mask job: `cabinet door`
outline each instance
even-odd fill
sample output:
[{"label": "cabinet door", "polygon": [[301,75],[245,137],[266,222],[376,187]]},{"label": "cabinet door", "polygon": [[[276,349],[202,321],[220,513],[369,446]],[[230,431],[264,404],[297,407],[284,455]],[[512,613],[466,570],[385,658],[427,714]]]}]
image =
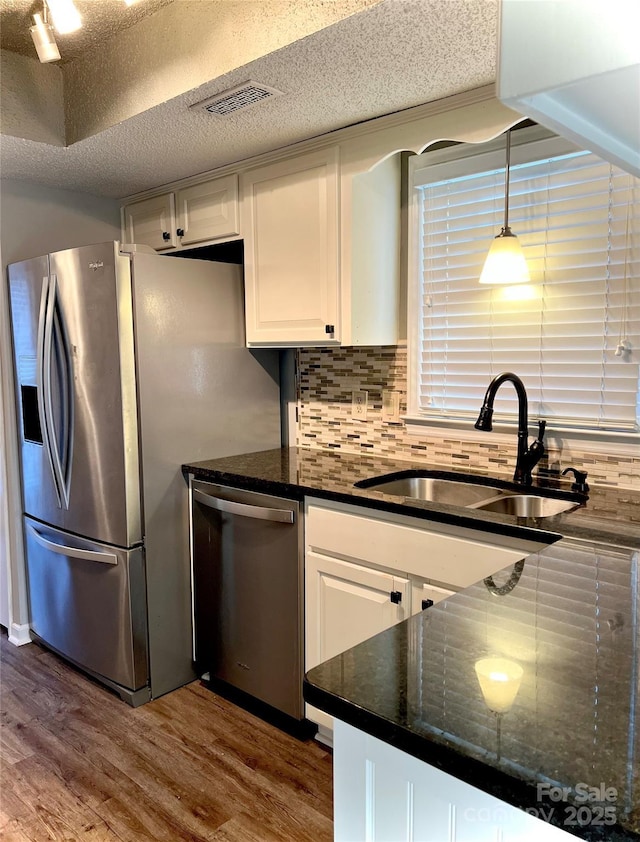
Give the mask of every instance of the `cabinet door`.
[{"label": "cabinet door", "polygon": [[498,799],[463,781],[343,722],[336,721],[334,763],[334,842],[409,840],[428,842],[496,842],[570,842],[576,838],[563,830]]},{"label": "cabinet door", "polygon": [[242,228],[245,239],[245,283],[247,330],[247,344],[276,346],[338,344],[338,174],[337,149],[327,149],[253,170],[242,176]]},{"label": "cabinet door", "polygon": [[[410,594],[409,581],[402,577],[316,553],[307,550],[305,562],[306,585],[305,592],[305,638],[306,670],[337,655],[408,617],[410,610]],[[325,741],[330,741],[333,718],[308,703],[305,708],[306,717],[321,726]]]},{"label": "cabinet door", "polygon": [[237,175],[233,174],[228,176],[182,189],[177,192],[176,201],[178,235],[182,246],[210,240],[233,236],[239,234],[238,205],[238,182]]},{"label": "cabinet door", "polygon": [[149,245],[157,251],[173,248],[177,245],[174,203],[174,195],[170,193],[126,205],[123,209],[123,230],[122,234],[124,242]]},{"label": "cabinet door", "polygon": [[409,616],[409,582],[405,578],[311,552],[307,554],[306,579],[306,670],[333,657],[397,623]]}]

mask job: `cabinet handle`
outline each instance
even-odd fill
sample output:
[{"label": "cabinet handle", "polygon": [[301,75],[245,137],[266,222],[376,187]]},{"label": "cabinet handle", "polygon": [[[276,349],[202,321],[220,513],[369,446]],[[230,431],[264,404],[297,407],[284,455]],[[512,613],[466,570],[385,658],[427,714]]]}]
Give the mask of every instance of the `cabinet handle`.
[{"label": "cabinet handle", "polygon": [[183,228],[178,228],[176,232],[178,237],[183,237],[185,232]]},{"label": "cabinet handle", "polygon": [[392,603],[396,604],[400,604],[402,600],[402,593],[399,591],[394,591],[390,593],[390,599]]},{"label": "cabinet handle", "polygon": [[325,324],[325,333],[330,335],[334,335],[335,329],[334,325],[327,324],[326,326]]},{"label": "cabinet handle", "polygon": [[163,240],[165,241],[169,241],[171,237],[170,232],[166,232],[166,231],[162,233]]},{"label": "cabinet handle", "polygon": [[431,599],[423,599],[421,604],[422,606],[422,610],[426,610],[434,605],[434,601]]}]

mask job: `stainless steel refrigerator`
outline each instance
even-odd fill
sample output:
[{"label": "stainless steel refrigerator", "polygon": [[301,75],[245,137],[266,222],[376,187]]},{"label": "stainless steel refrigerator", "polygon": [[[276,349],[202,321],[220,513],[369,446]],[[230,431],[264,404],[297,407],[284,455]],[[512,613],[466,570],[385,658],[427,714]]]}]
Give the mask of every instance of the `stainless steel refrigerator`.
[{"label": "stainless steel refrigerator", "polygon": [[244,346],[242,268],[235,265],[157,255],[112,242],[50,254],[11,265],[8,270],[12,321],[31,635],[120,693],[121,697],[135,706],[192,680],[192,638],[187,486],[181,472],[182,463],[280,446],[278,353],[249,351]]}]

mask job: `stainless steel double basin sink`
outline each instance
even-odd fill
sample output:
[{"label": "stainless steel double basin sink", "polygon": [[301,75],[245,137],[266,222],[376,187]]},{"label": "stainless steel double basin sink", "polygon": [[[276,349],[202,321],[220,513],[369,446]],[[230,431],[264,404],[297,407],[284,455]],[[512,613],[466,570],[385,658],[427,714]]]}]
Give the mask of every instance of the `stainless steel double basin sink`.
[{"label": "stainless steel double basin sink", "polygon": [[556,490],[527,487],[522,490],[510,483],[471,474],[467,475],[442,471],[420,471],[412,470],[363,480],[355,483],[356,487],[401,497],[451,505],[531,519],[545,518],[575,509],[586,501],[586,495]]}]

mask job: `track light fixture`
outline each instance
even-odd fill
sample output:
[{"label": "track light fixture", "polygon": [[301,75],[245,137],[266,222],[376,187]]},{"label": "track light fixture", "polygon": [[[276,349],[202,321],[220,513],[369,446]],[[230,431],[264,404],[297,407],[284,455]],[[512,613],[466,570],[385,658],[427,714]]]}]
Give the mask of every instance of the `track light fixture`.
[{"label": "track light fixture", "polygon": [[[82,18],[72,0],[43,0],[43,14],[33,14],[34,25],[30,27],[30,33],[40,61],[44,63],[60,60],[61,57],[57,46],[54,34],[54,27],[57,34],[63,35],[77,31],[82,25]],[[123,0],[126,6],[131,6],[139,0]],[[53,27],[48,20],[48,12],[51,16]]]},{"label": "track light fixture", "polygon": [[46,3],[43,3],[43,14],[33,14],[34,25],[30,27],[30,33],[39,59],[41,63],[46,63],[60,60],[61,56],[57,45],[55,39],[52,26],[48,23],[47,8]]}]

